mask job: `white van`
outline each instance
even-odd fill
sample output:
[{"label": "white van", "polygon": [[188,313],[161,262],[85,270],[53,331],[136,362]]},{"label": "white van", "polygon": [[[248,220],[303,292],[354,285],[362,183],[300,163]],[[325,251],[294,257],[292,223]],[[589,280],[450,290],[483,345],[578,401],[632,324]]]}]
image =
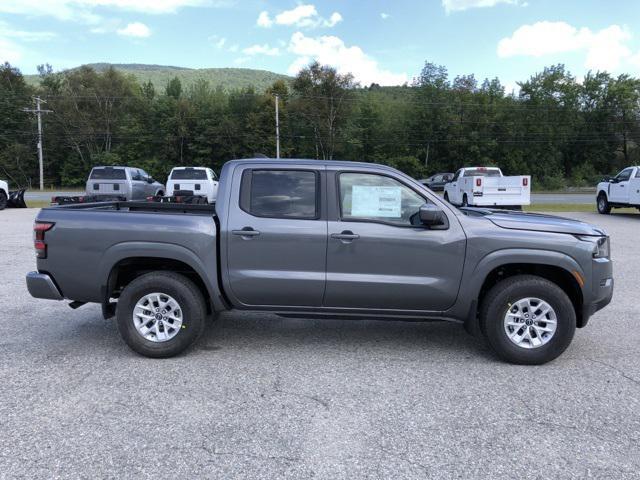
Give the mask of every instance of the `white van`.
[{"label": "white van", "polygon": [[176,167],[172,169],[167,182],[167,196],[171,197],[176,196],[176,192],[180,192],[183,195],[189,195],[206,197],[209,203],[214,203],[217,197],[218,185],[218,177],[212,169],[203,167]]}]

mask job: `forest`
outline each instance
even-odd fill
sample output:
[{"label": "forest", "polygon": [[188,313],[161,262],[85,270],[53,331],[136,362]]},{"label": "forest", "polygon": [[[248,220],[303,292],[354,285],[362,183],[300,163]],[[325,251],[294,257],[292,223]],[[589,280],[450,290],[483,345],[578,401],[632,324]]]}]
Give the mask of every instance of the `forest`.
[{"label": "forest", "polygon": [[600,177],[640,161],[640,80],[626,74],[614,76],[606,72],[589,72],[579,81],[562,65],[551,66],[518,83],[519,93],[509,93],[497,78],[478,81],[473,74],[450,78],[446,67],[427,62],[411,84],[396,87],[360,86],[351,74],[340,74],[331,67],[312,63],[290,81],[278,80],[262,92],[250,87],[232,90],[214,88],[204,79],[187,87],[175,76],[162,89],[112,68],[99,72],[87,66],[56,73],[50,65],[40,65],[37,85],[30,85],[18,69],[6,63],[0,67],[0,176],[14,186],[38,186],[37,125],[34,114],[23,110],[34,108],[34,96],[39,96],[50,113],[42,114],[45,186],[82,187],[93,165],[128,165],[141,167],[163,182],[173,165],[206,165],[218,170],[229,159],[257,156],[276,156],[275,103],[278,98],[281,157],[353,160],[389,164],[417,178],[470,165],[498,165],[508,174],[532,174],[535,190],[594,185]]}]

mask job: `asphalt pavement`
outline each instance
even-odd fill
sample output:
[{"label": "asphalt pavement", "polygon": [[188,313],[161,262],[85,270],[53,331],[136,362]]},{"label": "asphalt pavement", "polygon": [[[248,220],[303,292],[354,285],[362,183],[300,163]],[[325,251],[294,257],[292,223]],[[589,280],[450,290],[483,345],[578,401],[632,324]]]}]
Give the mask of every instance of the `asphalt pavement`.
[{"label": "asphalt pavement", "polygon": [[73,311],[63,302],[33,300],[25,289],[24,274],[35,267],[31,229],[36,210],[0,211],[0,271],[2,275],[0,327],[0,478],[312,478],[330,479],[443,478],[542,479],[589,478],[638,479],[640,470],[640,333],[637,303],[640,280],[640,256],[637,249],[640,215],[563,214],[602,225],[611,233],[616,285],[613,304],[593,317],[587,328],[578,331],[570,348],[554,362],[537,368],[500,363],[481,341],[468,336],[459,325],[442,322],[323,321],[284,319],[268,314],[223,313],[197,346],[181,357],[156,361],[133,354],[120,339],[114,322],[102,320],[99,306],[90,304]]}]

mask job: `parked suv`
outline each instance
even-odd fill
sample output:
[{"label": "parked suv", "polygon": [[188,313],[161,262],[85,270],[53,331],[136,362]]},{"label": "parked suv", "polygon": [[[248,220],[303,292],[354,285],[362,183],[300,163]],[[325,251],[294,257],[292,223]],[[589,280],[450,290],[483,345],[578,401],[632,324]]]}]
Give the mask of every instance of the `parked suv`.
[{"label": "parked suv", "polygon": [[455,174],[451,173],[437,173],[428,178],[419,180],[419,182],[434,191],[443,191],[446,184],[452,180]]},{"label": "parked suv", "polygon": [[89,176],[86,186],[86,195],[93,197],[120,197],[124,200],[143,200],[150,196],[162,196],[165,192],[165,186],[155,180],[143,170],[135,167],[109,166],[98,166],[93,168]]}]

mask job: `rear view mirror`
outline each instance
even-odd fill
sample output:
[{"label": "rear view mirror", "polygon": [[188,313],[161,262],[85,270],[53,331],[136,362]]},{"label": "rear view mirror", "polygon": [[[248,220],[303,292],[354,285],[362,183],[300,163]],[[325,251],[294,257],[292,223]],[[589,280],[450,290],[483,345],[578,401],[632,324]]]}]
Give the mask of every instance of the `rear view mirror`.
[{"label": "rear view mirror", "polygon": [[438,207],[436,205],[427,203],[421,206],[419,212],[420,220],[424,225],[431,226],[440,225],[444,223],[443,220],[444,214],[442,210]]}]

